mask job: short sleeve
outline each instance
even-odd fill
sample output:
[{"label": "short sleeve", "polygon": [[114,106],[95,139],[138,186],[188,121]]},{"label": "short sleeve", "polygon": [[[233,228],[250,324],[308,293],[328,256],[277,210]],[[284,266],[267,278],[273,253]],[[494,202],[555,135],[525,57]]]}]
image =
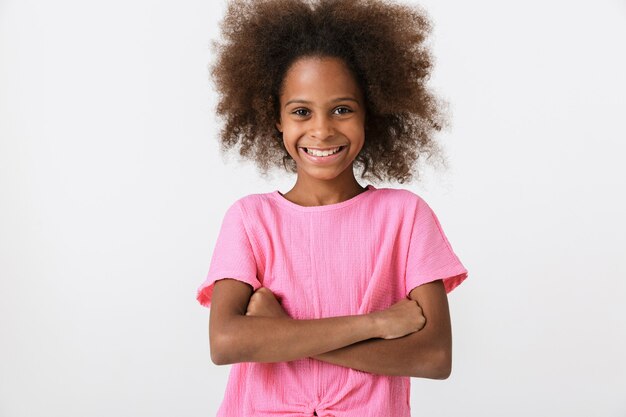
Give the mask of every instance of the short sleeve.
[{"label": "short sleeve", "polygon": [[228,208],[224,216],[220,231],[212,255],[209,271],[204,281],[197,290],[196,300],[203,306],[210,308],[214,284],[218,280],[226,278],[232,278],[246,283],[252,286],[254,291],[262,286],[257,277],[257,266],[251,244],[244,223],[238,200]]},{"label": "short sleeve", "polygon": [[407,259],[406,276],[406,295],[408,296],[411,290],[420,285],[437,280],[442,278],[447,294],[467,278],[468,272],[454,252],[443,230],[437,217],[428,204],[422,199],[418,197],[414,220],[412,226]]}]

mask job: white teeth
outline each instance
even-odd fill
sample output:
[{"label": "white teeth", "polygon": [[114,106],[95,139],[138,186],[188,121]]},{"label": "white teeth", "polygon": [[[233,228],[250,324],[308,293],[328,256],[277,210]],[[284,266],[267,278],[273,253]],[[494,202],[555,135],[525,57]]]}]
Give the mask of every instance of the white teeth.
[{"label": "white teeth", "polygon": [[341,146],[336,148],[324,151],[322,151],[311,149],[306,148],[306,152],[312,155],[317,156],[325,157],[338,152],[341,148]]}]

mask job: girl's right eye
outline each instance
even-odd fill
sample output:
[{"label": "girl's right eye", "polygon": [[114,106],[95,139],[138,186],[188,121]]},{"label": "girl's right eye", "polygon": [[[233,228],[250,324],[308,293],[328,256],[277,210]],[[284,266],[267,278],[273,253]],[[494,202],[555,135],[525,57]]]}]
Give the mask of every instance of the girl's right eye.
[{"label": "girl's right eye", "polygon": [[304,117],[308,116],[308,110],[306,109],[297,109],[293,111],[292,114],[294,114],[298,116]]}]

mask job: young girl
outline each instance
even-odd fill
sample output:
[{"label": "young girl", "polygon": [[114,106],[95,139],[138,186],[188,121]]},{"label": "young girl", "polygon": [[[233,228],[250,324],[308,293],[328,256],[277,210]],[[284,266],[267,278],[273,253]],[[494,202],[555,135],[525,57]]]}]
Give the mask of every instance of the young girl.
[{"label": "young girl", "polygon": [[206,279],[198,289],[197,300],[211,310],[209,328],[211,359],[218,365],[233,364],[218,417],[308,416],[343,417],[410,417],[410,377],[446,379],[451,371],[451,329],[446,295],[467,277],[467,272],[452,249],[435,214],[424,200],[410,190],[359,185],[353,170],[362,168],[361,178],[404,181],[411,179],[418,157],[440,157],[442,153],[432,138],[445,121],[438,101],[425,85],[431,66],[431,56],[423,44],[431,26],[419,8],[372,0],[239,0],[230,2],[222,25],[223,41],[217,45],[217,60],[212,70],[220,96],[218,112],[226,121],[221,136],[223,150],[239,145],[241,155],[253,159],[264,172],[275,165],[298,175],[291,191],[250,194],[237,200],[226,211]]}]

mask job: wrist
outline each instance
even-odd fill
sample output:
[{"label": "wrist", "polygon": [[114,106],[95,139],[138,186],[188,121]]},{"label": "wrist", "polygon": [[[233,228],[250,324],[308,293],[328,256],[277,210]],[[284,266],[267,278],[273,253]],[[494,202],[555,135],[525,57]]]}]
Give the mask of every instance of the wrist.
[{"label": "wrist", "polygon": [[383,320],[379,312],[373,312],[365,315],[369,322],[370,330],[373,338],[383,338],[383,333],[384,325]]}]

